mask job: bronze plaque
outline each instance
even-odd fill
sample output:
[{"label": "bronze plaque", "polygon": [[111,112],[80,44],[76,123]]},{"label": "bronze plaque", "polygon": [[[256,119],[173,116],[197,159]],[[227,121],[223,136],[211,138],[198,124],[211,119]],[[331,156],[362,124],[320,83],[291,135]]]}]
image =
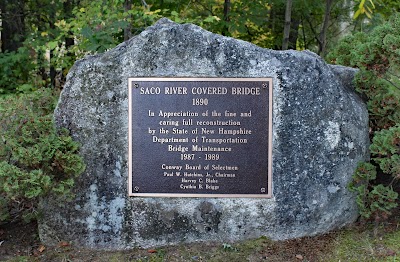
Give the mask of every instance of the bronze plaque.
[{"label": "bronze plaque", "polygon": [[130,196],[151,197],[272,197],[272,78],[129,78],[129,179],[128,184]]}]

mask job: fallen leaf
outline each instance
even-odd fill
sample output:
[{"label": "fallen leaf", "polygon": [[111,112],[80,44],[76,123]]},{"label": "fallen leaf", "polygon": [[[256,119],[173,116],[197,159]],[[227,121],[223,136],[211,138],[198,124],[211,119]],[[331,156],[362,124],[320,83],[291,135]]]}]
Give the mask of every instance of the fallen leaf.
[{"label": "fallen leaf", "polygon": [[387,256],[395,256],[396,254],[396,252],[392,250],[387,250]]},{"label": "fallen leaf", "polygon": [[153,249],[150,249],[146,252],[151,253],[157,253],[157,250]]},{"label": "fallen leaf", "polygon": [[44,245],[40,245],[38,249],[38,250],[41,254],[46,248]]},{"label": "fallen leaf", "polygon": [[59,247],[66,247],[71,245],[69,243],[65,241],[61,241],[60,243],[59,241]]},{"label": "fallen leaf", "polygon": [[299,254],[295,256],[297,257],[296,258],[300,260],[303,260],[303,256]]}]

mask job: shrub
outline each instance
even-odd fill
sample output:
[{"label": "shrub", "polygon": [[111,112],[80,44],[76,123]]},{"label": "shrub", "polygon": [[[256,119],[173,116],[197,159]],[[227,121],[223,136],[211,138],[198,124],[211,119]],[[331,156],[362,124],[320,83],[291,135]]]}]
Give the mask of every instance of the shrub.
[{"label": "shrub", "polygon": [[[365,218],[372,218],[379,220],[388,216],[391,210],[397,206],[398,193],[393,190],[392,185],[400,176],[400,50],[400,15],[396,14],[386,23],[377,27],[370,33],[359,33],[344,38],[328,57],[332,62],[359,68],[360,70],[355,79],[357,91],[366,96],[370,119],[370,126],[372,142],[370,147],[371,155],[371,163],[360,163],[354,175],[354,181],[349,185],[349,189],[357,193],[357,202],[359,206],[361,216]],[[385,185],[377,183],[377,177],[391,177],[391,181]]]},{"label": "shrub", "polygon": [[41,89],[30,94],[16,95],[0,98],[0,132],[1,136],[0,153],[0,220],[14,219],[22,217],[26,219],[34,218],[38,213],[37,207],[40,198],[52,194],[67,200],[72,194],[71,190],[74,184],[74,178],[81,174],[85,168],[82,158],[78,155],[79,145],[68,135],[68,131],[64,129],[57,131],[52,116],[57,98],[50,89]]},{"label": "shrub", "polygon": [[349,185],[349,190],[357,194],[356,201],[359,208],[359,212],[362,217],[368,219],[373,218],[377,221],[384,219],[392,212],[389,211],[397,206],[396,199],[398,198],[398,194],[394,192],[391,186],[385,186],[381,184],[375,185],[372,184],[376,178],[377,171],[375,166],[370,163],[363,162],[359,164],[353,177],[353,181]]},{"label": "shrub", "polygon": [[396,14],[389,22],[377,27],[370,33],[357,33],[344,38],[332,52],[328,56],[328,60],[334,63],[360,68],[360,70],[356,78],[357,91],[365,95],[368,99],[367,103],[370,115],[370,125],[373,132],[393,126],[400,122],[400,36],[398,33],[400,30],[400,15]]},{"label": "shrub", "polygon": [[36,86],[40,86],[46,83],[45,82],[39,72],[39,67],[42,65],[38,64],[41,59],[34,59],[34,51],[29,49],[25,47],[21,47],[16,51],[10,52],[0,53],[0,95],[18,93],[30,92],[37,89]]}]

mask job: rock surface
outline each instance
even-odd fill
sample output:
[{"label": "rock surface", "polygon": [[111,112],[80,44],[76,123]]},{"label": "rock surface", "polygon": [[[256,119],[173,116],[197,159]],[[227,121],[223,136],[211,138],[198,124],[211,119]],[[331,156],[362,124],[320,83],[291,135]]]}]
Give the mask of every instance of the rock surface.
[{"label": "rock surface", "polygon": [[[358,163],[368,158],[368,117],[366,106],[351,88],[351,80],[356,70],[350,68],[329,66],[314,53],[291,51],[279,52],[261,48],[246,42],[214,34],[190,24],[181,25],[162,19],[153,26],[148,28],[139,35],[103,54],[88,57],[76,62],[70,72],[55,113],[57,126],[69,129],[73,137],[82,144],[81,153],[87,163],[87,169],[77,182],[75,200],[61,208],[51,198],[42,202],[43,216],[39,224],[40,236],[44,243],[54,244],[61,240],[90,248],[121,249],[203,241],[231,241],[265,236],[277,240],[320,234],[353,222],[358,217],[354,196],[345,189]],[[128,156],[128,99],[127,78],[136,76],[197,77],[274,77],[273,140],[273,199],[212,198],[131,198],[127,196]]]}]

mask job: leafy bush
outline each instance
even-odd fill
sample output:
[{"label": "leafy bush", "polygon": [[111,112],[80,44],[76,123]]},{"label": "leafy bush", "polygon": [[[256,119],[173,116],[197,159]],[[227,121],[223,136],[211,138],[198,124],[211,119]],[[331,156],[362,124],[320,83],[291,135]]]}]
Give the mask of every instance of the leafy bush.
[{"label": "leafy bush", "polygon": [[79,145],[70,138],[66,129],[57,131],[55,127],[52,114],[55,106],[56,97],[50,89],[44,89],[28,94],[0,98],[0,133],[1,137],[0,154],[0,221],[22,217],[28,219],[35,217],[37,213],[37,206],[40,198],[49,194],[53,194],[66,199],[72,195],[71,190],[74,184],[74,178],[82,173],[85,167],[82,158],[78,155]]},{"label": "leafy bush", "polygon": [[393,191],[392,185],[394,179],[389,185],[385,186],[381,184],[375,185],[373,184],[377,174],[377,167],[383,172],[390,175],[395,179],[400,178],[400,124],[397,124],[396,126],[376,132],[373,138],[370,148],[374,165],[370,163],[360,163],[354,176],[352,182],[349,186],[350,190],[357,193],[357,203],[360,209],[360,214],[365,218],[373,218],[377,220],[385,219],[391,213],[390,210],[398,206],[396,202],[399,193]]},{"label": "leafy bush", "polygon": [[400,29],[400,15],[397,14],[387,23],[377,27],[370,33],[358,33],[347,37],[343,39],[332,53],[327,57],[331,62],[348,66],[360,68],[359,73],[356,78],[357,90],[368,98],[368,107],[370,114],[370,125],[373,132],[393,126],[400,122],[400,36],[398,33]]},{"label": "leafy bush", "polygon": [[[370,124],[372,143],[370,147],[371,155],[371,163],[360,163],[354,176],[354,181],[349,185],[350,190],[357,192],[357,202],[359,206],[361,216],[365,218],[372,218],[379,220],[386,217],[390,214],[390,210],[397,206],[398,195],[391,186],[400,176],[400,46],[400,15],[396,14],[386,23],[377,27],[370,33],[359,33],[344,38],[328,57],[332,62],[359,68],[360,70],[355,79],[358,92],[366,96],[370,119]],[[376,183],[377,176],[392,176],[391,182],[386,185]]]},{"label": "leafy bush", "polygon": [[370,163],[360,163],[353,177],[353,181],[349,185],[349,190],[357,194],[356,202],[359,207],[359,212],[362,217],[367,219],[372,218],[378,221],[381,219],[386,219],[388,215],[390,215],[390,210],[397,206],[396,199],[398,198],[398,194],[389,186],[385,186],[381,184],[375,185],[372,184],[376,178],[377,171],[375,166]]},{"label": "leafy bush", "polygon": [[15,52],[10,52],[0,53],[0,95],[8,94],[13,93],[22,93],[31,91],[36,89],[33,87],[44,83],[42,79],[37,73],[37,63],[33,61],[32,57],[29,50],[25,47],[21,47]]}]

